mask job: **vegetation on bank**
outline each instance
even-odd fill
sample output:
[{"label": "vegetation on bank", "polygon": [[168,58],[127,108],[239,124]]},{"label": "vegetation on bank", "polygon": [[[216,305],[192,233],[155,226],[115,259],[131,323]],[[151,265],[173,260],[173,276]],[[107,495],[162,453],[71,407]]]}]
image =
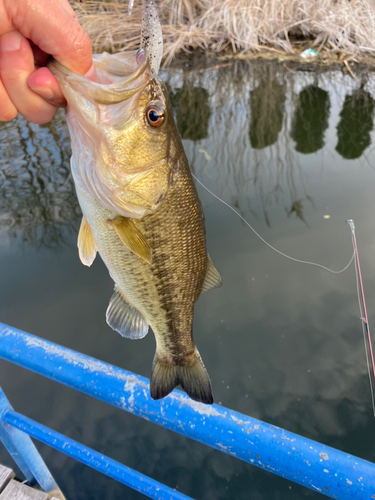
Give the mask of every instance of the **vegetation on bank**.
[{"label": "vegetation on bank", "polygon": [[[311,48],[320,56],[315,59],[324,62],[345,62],[354,61],[375,64],[375,0],[159,0],[155,0],[161,21],[165,45],[165,60],[167,65],[178,52],[199,50],[220,56],[253,57],[273,54],[280,57],[298,58],[305,48]],[[131,15],[128,14],[129,0],[70,0],[84,28],[91,37],[95,51],[110,50],[132,50],[138,47],[141,22],[141,0],[135,0]]]}]

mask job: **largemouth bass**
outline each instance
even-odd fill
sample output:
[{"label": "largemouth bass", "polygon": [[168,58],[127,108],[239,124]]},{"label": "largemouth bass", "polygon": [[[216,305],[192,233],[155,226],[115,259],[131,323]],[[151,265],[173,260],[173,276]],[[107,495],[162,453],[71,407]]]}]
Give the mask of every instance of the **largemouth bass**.
[{"label": "largemouth bass", "polygon": [[147,43],[137,52],[95,55],[93,59],[96,71],[96,82],[75,74],[55,61],[50,66],[68,102],[67,120],[72,144],[71,168],[83,217],[78,238],[79,255],[83,264],[90,266],[98,251],[116,285],[106,313],[107,323],[124,337],[138,340],[146,335],[150,325],[156,337],[156,351],[151,374],[150,391],[153,399],[164,398],[179,384],[192,399],[209,404],[213,402],[210,379],[193,340],[192,327],[194,305],[202,292],[221,285],[221,276],[213,265],[206,249],[204,217],[180,138],[176,129],[166,88],[157,75],[161,58],[154,52],[159,43],[146,36]]}]

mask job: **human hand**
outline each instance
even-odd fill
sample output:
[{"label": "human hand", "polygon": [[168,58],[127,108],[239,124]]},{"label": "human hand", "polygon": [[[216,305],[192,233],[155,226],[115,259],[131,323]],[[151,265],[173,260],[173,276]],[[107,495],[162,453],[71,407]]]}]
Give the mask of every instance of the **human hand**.
[{"label": "human hand", "polygon": [[92,52],[89,38],[80,25],[74,12],[67,0],[0,0],[0,121],[12,120],[18,112],[31,122],[40,124],[50,122],[59,107],[64,107],[66,103],[56,80],[46,66],[49,54],[66,67],[79,74],[86,74],[92,66]]}]

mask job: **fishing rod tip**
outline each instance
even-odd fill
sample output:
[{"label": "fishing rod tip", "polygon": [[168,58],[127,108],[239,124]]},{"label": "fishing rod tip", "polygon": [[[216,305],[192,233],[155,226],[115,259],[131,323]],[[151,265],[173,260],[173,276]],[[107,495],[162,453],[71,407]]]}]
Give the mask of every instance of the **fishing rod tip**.
[{"label": "fishing rod tip", "polygon": [[346,221],[349,225],[351,229],[353,232],[354,234],[355,227],[353,219],[347,219]]}]

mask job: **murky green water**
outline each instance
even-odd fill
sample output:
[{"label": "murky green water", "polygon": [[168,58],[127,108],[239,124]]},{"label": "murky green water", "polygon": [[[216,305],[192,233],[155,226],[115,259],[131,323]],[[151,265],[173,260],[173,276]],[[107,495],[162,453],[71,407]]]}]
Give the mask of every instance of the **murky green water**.
[{"label": "murky green water", "polygon": [[[179,128],[193,173],[210,189],[238,210],[269,243],[293,257],[320,263],[337,270],[345,266],[353,253],[347,218],[355,219],[370,324],[375,325],[375,157],[373,124],[375,100],[375,77],[366,72],[356,81],[338,71],[315,73],[293,66],[290,72],[281,64],[255,62],[202,71],[188,67],[166,71]],[[375,462],[375,428],[356,293],[354,267],[339,275],[287,260],[266,247],[235,214],[198,186],[205,212],[209,253],[224,279],[223,288],[204,294],[196,305],[194,325],[195,338],[212,380],[215,402],[366,459]],[[99,258],[89,270],[80,263],[75,245],[81,215],[69,172],[69,139],[62,112],[51,126],[37,127],[19,119],[0,126],[0,321],[148,377],[155,348],[152,334],[137,343],[122,339],[105,324],[105,311],[114,286]],[[317,494],[279,478],[9,364],[0,361],[0,382],[15,409],[198,500],[237,500],[322,498]],[[37,445],[68,498],[88,500],[144,497],[48,448]],[[0,449],[0,463],[13,464],[4,449]]]}]

